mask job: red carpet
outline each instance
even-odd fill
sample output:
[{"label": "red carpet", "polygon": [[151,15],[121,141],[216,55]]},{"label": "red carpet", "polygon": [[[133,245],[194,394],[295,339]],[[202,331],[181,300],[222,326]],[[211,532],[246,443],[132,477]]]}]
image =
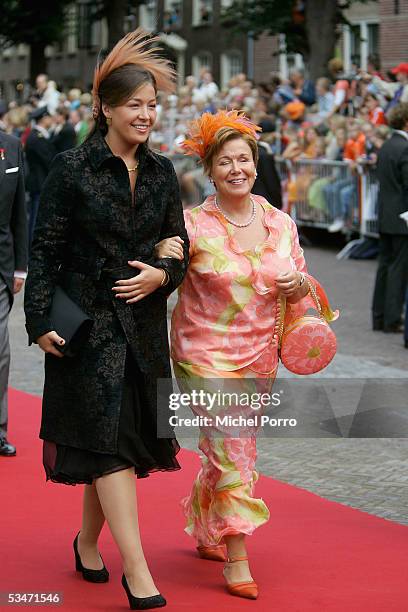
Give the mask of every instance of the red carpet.
[{"label": "red carpet", "polygon": [[[138,483],[141,520],[146,553],[158,585],[167,598],[169,612],[212,610],[222,611],[248,610],[283,612],[330,611],[343,612],[404,612],[408,610],[408,528],[328,501],[298,488],[264,477],[259,481],[258,492],[271,508],[271,521],[256,532],[249,542],[253,573],[260,587],[260,597],[256,602],[234,598],[223,591],[222,564],[201,560],[195,557],[192,540],[183,533],[183,519],[177,502],[188,490],[199,463],[197,455],[184,450],[180,457],[183,469],[176,473],[156,474]],[[111,573],[110,583],[102,585],[87,584],[73,570],[72,541],[80,523],[82,488],[45,483],[41,463],[41,443],[38,439],[40,399],[12,390],[10,400],[12,440],[18,447],[17,458],[0,458],[1,510],[0,553],[1,557],[0,592],[62,592],[64,596],[63,612],[124,611],[129,607],[120,583],[121,572],[119,555],[106,528],[101,539],[101,552]]]}]

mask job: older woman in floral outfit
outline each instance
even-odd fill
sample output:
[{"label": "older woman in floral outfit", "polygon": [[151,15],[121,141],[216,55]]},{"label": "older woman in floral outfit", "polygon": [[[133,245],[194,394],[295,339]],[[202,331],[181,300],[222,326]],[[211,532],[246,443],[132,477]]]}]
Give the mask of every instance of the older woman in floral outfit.
[{"label": "older woman in floral outfit", "polygon": [[[198,378],[215,391],[217,378],[224,390],[227,381],[235,380],[235,389],[270,391],[278,366],[278,343],[274,328],[279,315],[280,293],[290,305],[302,301],[302,309],[306,310],[311,304],[308,294],[310,277],[306,275],[306,265],[294,221],[261,197],[250,193],[255,180],[258,155],[256,136],[257,127],[240,113],[220,111],[215,115],[205,114],[192,125],[191,138],[184,143],[187,152],[198,154],[216,189],[216,194],[207,198],[203,204],[185,212],[185,221],[190,243],[190,262],[172,318],[171,345],[175,374],[185,390]],[[254,497],[254,486],[258,477],[255,470],[256,452],[256,430],[240,430],[235,436],[233,430],[219,426],[201,427],[199,447],[204,456],[201,468],[189,496],[182,501],[187,519],[186,531],[197,539],[200,557],[227,561],[224,572],[230,594],[255,599],[259,590],[250,573],[244,538],[269,519],[269,511],[263,500]],[[182,257],[182,241],[178,236],[161,242],[157,247],[161,257]],[[205,413],[205,408],[194,407],[196,414]]]}]

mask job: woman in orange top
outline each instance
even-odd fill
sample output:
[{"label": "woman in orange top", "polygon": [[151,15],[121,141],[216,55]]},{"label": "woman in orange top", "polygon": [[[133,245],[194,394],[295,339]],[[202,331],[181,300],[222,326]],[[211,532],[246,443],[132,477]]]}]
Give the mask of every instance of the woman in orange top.
[{"label": "woman in orange top", "polygon": [[368,118],[371,124],[376,126],[381,125],[387,125],[387,122],[384,111],[378,102],[377,96],[373,93],[368,93],[364,99],[364,105],[368,110]]},{"label": "woman in orange top", "polygon": [[344,150],[343,157],[344,161],[350,161],[354,162],[361,156],[365,155],[366,151],[366,138],[364,133],[360,129],[357,123],[352,123],[349,129],[349,137],[346,143]]}]

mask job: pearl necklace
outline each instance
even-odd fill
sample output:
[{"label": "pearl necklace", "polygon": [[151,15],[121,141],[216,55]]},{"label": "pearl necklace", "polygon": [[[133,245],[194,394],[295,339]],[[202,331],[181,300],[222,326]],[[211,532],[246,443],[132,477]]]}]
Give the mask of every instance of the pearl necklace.
[{"label": "pearl necklace", "polygon": [[247,222],[243,223],[239,223],[236,221],[232,219],[223,211],[219,205],[216,196],[215,198],[215,205],[218,211],[228,222],[237,227],[242,228],[247,227],[254,221],[256,214],[256,204],[252,197],[250,197],[250,201],[252,204],[252,213],[250,218]]}]

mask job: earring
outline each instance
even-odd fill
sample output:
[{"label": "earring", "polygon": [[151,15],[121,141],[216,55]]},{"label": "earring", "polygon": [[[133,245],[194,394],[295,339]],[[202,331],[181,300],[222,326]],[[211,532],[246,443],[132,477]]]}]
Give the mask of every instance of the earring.
[{"label": "earring", "polygon": [[112,119],[110,117],[106,117],[106,123],[109,127],[112,123]]},{"label": "earring", "polygon": [[214,180],[210,177],[209,176],[209,180],[211,184],[214,184]]},{"label": "earring", "polygon": [[256,179],[258,175],[258,173],[256,170],[254,176],[255,176],[255,180]]}]

